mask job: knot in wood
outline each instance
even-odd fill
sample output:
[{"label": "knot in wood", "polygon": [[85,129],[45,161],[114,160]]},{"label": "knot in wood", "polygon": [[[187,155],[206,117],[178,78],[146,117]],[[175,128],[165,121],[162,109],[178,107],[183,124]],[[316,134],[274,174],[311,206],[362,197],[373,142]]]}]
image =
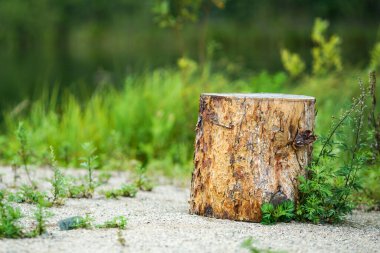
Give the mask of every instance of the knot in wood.
[{"label": "knot in wood", "polygon": [[298,132],[292,144],[295,149],[298,149],[311,144],[317,139],[317,136],[313,134],[311,130],[307,130],[299,132]]}]

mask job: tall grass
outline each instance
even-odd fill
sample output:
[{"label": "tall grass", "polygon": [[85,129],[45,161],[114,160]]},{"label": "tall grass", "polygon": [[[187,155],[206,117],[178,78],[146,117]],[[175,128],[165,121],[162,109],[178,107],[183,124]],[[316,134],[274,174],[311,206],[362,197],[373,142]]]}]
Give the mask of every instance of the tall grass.
[{"label": "tall grass", "polygon": [[[316,96],[318,109],[317,131],[327,131],[332,115],[338,114],[356,91],[356,81],[353,75],[332,74],[328,77],[305,77],[297,81],[292,81],[283,73],[270,74],[263,72],[233,80],[220,73],[214,73],[206,77],[196,72],[190,74],[184,70],[162,69],[136,76],[126,77],[124,89],[102,88],[97,90],[88,101],[81,101],[70,93],[65,93],[58,102],[56,91],[45,91],[43,95],[23,111],[16,113],[5,113],[4,132],[0,136],[0,158],[5,164],[13,160],[18,148],[15,133],[19,121],[23,122],[27,131],[31,154],[31,163],[39,165],[49,163],[49,145],[56,149],[57,159],[63,165],[79,167],[79,158],[84,155],[80,144],[91,141],[97,148],[101,166],[114,169],[127,169],[131,160],[137,160],[152,169],[163,172],[167,175],[190,174],[195,124],[197,119],[199,96],[201,92],[280,92],[304,94]],[[364,72],[357,72],[358,76],[365,76]]]}]

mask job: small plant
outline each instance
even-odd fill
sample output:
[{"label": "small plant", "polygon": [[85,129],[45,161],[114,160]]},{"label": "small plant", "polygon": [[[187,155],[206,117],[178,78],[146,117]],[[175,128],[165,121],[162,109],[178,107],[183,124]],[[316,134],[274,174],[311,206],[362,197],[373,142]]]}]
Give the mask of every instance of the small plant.
[{"label": "small plant", "polygon": [[98,228],[113,228],[126,229],[127,221],[127,219],[123,216],[119,216],[115,217],[111,220],[107,221],[102,224],[95,226]]},{"label": "small plant", "polygon": [[93,145],[92,143],[87,142],[82,145],[82,147],[85,153],[85,157],[81,157],[81,166],[88,171],[88,188],[87,192],[91,198],[94,192],[95,188],[93,176],[93,171],[97,166],[97,161],[98,157],[99,156],[95,155],[96,149]]},{"label": "small plant", "polygon": [[127,197],[135,197],[137,193],[138,189],[135,185],[128,185],[124,184],[118,189],[114,189],[106,191],[103,192],[106,198],[110,198]]},{"label": "small plant", "polygon": [[9,194],[8,199],[9,201],[19,203],[37,204],[41,204],[47,207],[51,206],[53,204],[48,201],[48,199],[46,193],[42,192],[40,192],[34,188],[30,186],[26,185],[22,185],[19,190],[15,193],[11,194]]},{"label": "small plant", "polygon": [[268,249],[261,249],[255,246],[255,239],[254,241],[252,237],[250,237],[248,238],[242,242],[241,247],[248,250],[251,253],[278,253],[280,252],[270,250]]},{"label": "small plant", "polygon": [[295,78],[299,76],[305,69],[305,64],[298,54],[289,52],[287,49],[283,49],[282,51],[281,49],[281,59],[285,69],[290,75],[290,76]]},{"label": "small plant", "polygon": [[94,220],[89,214],[86,214],[84,217],[80,216],[76,216],[64,219],[58,222],[58,224],[61,230],[67,230],[78,229],[82,228],[85,229],[89,229],[93,228],[93,224],[92,224]]},{"label": "small plant", "polygon": [[137,188],[143,191],[152,191],[153,187],[153,186],[150,180],[147,178],[146,173],[147,170],[146,167],[142,166],[138,166],[137,169],[137,176],[138,176],[134,183]]},{"label": "small plant", "polygon": [[19,122],[18,128],[17,131],[17,138],[19,142],[20,145],[18,153],[20,159],[28,179],[32,187],[36,187],[35,183],[32,181],[29,170],[28,165],[30,157],[30,153],[28,149],[28,142],[26,130],[24,125],[23,122]]},{"label": "small plant", "polygon": [[37,204],[37,209],[34,215],[36,222],[36,226],[34,230],[30,233],[30,237],[33,237],[41,235],[46,232],[46,220],[47,218],[52,216],[52,213],[46,211],[43,204],[39,204],[38,206]]},{"label": "small plant", "polygon": [[57,165],[54,149],[51,145],[50,147],[50,165],[54,173],[52,180],[51,178],[52,192],[53,198],[52,202],[57,205],[61,205],[64,203],[64,199],[67,195],[68,193],[66,179]]},{"label": "small plant", "polygon": [[287,200],[275,206],[271,203],[264,203],[261,208],[262,214],[262,219],[261,223],[266,225],[273,224],[277,222],[287,222],[291,221],[294,217],[295,207],[293,201]]},{"label": "small plant", "polygon": [[93,193],[88,191],[88,187],[87,186],[83,184],[77,185],[73,185],[71,184],[68,188],[68,198],[91,198],[93,194]]},{"label": "small plant", "polygon": [[328,40],[325,36],[325,33],[329,25],[329,21],[318,18],[315,21],[314,26],[312,32],[312,39],[316,46],[312,48],[313,64],[313,73],[318,75],[319,74],[325,74],[332,70],[341,71],[343,67],[340,54],[340,49],[341,39],[336,35],[331,36]]},{"label": "small plant", "polygon": [[[309,177],[299,177],[300,200],[297,207],[297,218],[302,221],[309,221],[315,223],[323,222],[334,223],[342,221],[345,215],[351,212],[354,206],[351,196],[355,192],[362,188],[357,177],[358,172],[370,159],[371,153],[363,135],[363,118],[365,114],[366,102],[369,96],[368,92],[360,81],[361,92],[360,96],[354,100],[349,110],[343,113],[326,138],[321,136],[322,146],[318,156],[309,169]],[[352,135],[345,135],[342,131],[345,126]],[[339,165],[335,158],[339,155],[343,163]]]},{"label": "small plant", "polygon": [[19,208],[15,208],[8,204],[5,199],[5,193],[4,191],[0,191],[0,238],[18,238],[23,237],[23,234],[22,229],[19,224],[18,225],[19,220],[22,216],[21,212]]}]

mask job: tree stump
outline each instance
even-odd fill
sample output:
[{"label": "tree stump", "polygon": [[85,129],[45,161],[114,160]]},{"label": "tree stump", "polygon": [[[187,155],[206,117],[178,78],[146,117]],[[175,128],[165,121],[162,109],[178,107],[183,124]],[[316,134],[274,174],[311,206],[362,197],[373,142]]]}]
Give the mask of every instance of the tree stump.
[{"label": "tree stump", "polygon": [[315,98],[306,95],[264,94],[201,94],[200,99],[199,115],[196,130],[194,169],[192,176],[190,204],[190,213],[211,217],[235,220],[261,222],[261,204],[268,202],[277,205],[283,201],[288,200],[296,201],[298,196],[298,176],[305,174],[305,169],[311,160],[312,142],[316,139],[313,134],[315,114]]}]

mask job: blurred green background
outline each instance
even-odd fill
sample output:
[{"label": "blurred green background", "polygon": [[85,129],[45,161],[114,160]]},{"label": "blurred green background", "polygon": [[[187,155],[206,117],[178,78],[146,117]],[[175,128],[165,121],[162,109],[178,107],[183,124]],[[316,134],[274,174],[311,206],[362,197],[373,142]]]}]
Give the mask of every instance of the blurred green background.
[{"label": "blurred green background", "polygon": [[[99,169],[126,170],[141,164],[151,172],[174,178],[188,178],[192,170],[194,129],[197,119],[199,96],[202,92],[270,92],[311,95],[317,98],[316,134],[325,137],[336,118],[350,106],[353,97],[360,93],[358,79],[368,86],[368,71],[380,69],[380,0],[326,0],[312,1],[290,0],[163,0],[147,1],[125,0],[0,0],[0,163],[20,165],[19,151],[21,145],[15,133],[21,121],[27,134],[28,163],[39,166],[49,165],[49,145],[54,146],[59,166],[80,167],[80,156],[85,155],[81,145],[87,142],[94,143],[99,157]],[[380,173],[377,160],[360,170],[360,177],[366,181],[365,196],[380,201]],[[378,129],[373,129],[365,115],[365,138],[371,144]],[[345,143],[352,141],[352,129],[346,128]],[[336,168],[348,158],[343,156],[338,159]],[[320,150],[320,141],[314,145],[316,151]]]},{"label": "blurred green background", "polygon": [[[275,72],[283,69],[279,50],[285,47],[292,51],[297,51],[307,63],[311,61],[310,49],[313,44],[310,37],[311,28],[316,17],[320,17],[330,21],[329,33],[338,34],[342,40],[341,52],[345,65],[360,68],[367,66],[370,50],[379,38],[379,24],[380,2],[376,0],[320,0],[316,1],[288,0],[281,1],[269,0],[190,1],[176,0],[167,1],[105,0],[0,0],[0,111],[9,110],[26,98],[33,99],[39,98],[46,87],[65,87],[81,99],[86,98],[99,86],[110,85],[122,88],[126,77],[162,67],[176,67],[177,59],[184,55],[202,64],[206,60],[208,48],[212,47],[213,71],[221,71],[235,79],[264,70]],[[166,1],[171,15],[185,16],[183,25],[178,29],[160,27],[160,9]],[[186,17],[186,13],[181,13],[184,5],[193,17]]]}]

